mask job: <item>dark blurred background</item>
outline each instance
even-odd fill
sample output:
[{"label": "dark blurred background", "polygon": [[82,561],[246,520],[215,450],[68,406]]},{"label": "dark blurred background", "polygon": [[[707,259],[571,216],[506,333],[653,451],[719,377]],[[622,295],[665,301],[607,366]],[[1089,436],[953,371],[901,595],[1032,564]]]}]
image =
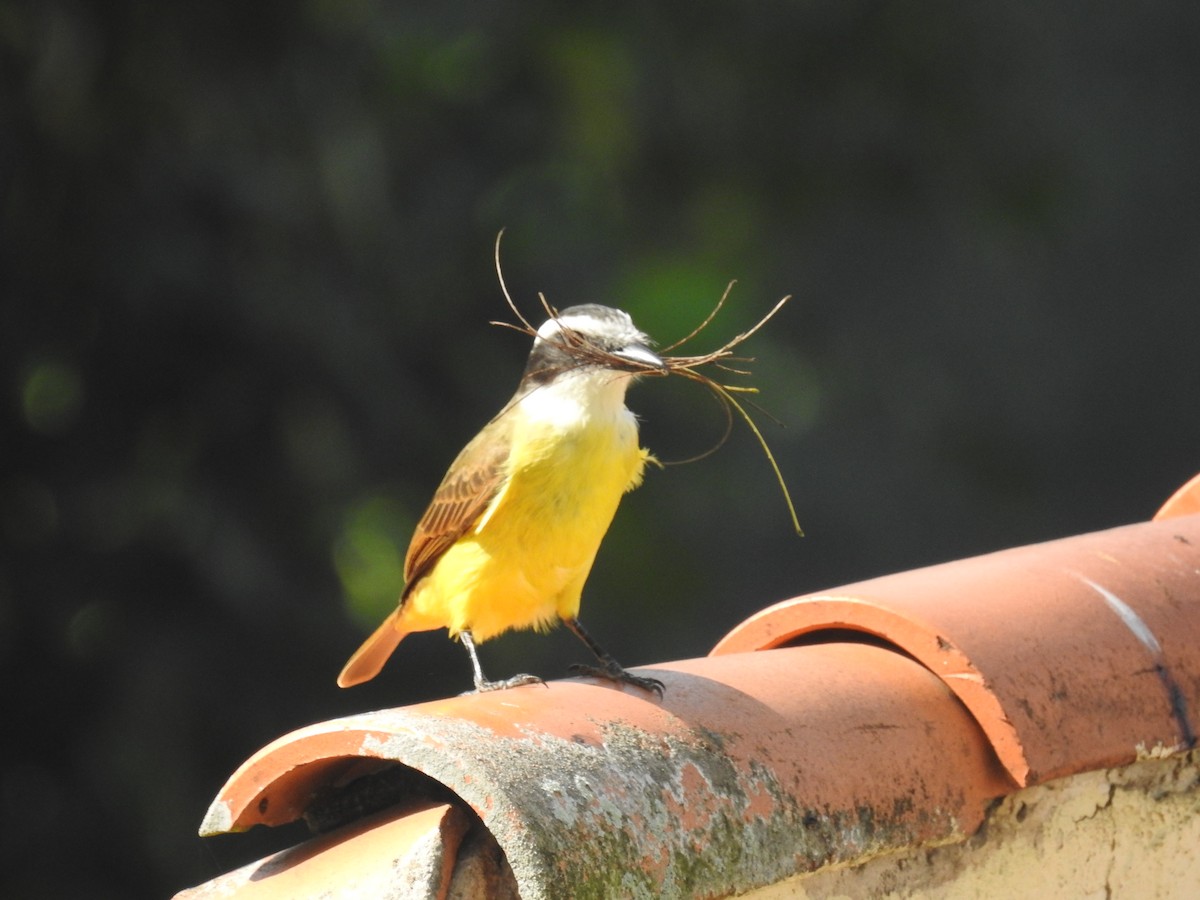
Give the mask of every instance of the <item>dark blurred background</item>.
[{"label": "dark blurred background", "polygon": [[[786,292],[795,298],[748,346],[763,406],[785,424],[757,417],[791,488],[807,538],[795,538],[769,465],[744,427],[707,461],[654,472],[623,504],[585,595],[583,622],[628,665],[702,654],[743,617],[776,600],[878,574],[1148,518],[1200,465],[1200,114],[1200,6],[1185,2],[1068,7],[1037,2],[635,3],[396,4],[378,0],[178,4],[0,0],[0,428],[0,651],[5,701],[0,778],[0,896],[154,898],[201,881],[259,854],[254,835],[200,841],[195,829],[223,780],[262,744],[311,721],[458,692],[470,685],[466,655],[440,633],[410,637],[379,680],[348,692],[333,685],[340,665],[395,601],[409,531],[452,457],[514,389],[528,342],[487,322],[510,318],[493,274],[492,243],[502,226],[507,284],[531,317],[541,290],[557,306],[592,300],[621,306],[664,344],[689,332],[736,277],[728,308],[692,346],[707,351],[748,326]],[[695,384],[652,381],[630,392],[647,444],[667,460],[707,450],[723,431],[721,411]],[[563,631],[502,638],[482,650],[490,674],[559,674],[587,653]]]}]

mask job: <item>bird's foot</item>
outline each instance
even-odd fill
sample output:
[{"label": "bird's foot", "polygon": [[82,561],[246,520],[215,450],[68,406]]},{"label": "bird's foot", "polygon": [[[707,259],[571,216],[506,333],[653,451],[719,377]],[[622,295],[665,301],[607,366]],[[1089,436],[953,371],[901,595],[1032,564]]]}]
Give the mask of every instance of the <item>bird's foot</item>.
[{"label": "bird's foot", "polygon": [[533,684],[544,684],[543,678],[529,674],[519,674],[506,679],[494,681],[479,678],[475,679],[475,686],[474,690],[466,692],[464,696],[477,693],[483,693],[506,689]]},{"label": "bird's foot", "polygon": [[646,691],[655,693],[660,699],[664,694],[664,684],[659,680],[654,678],[635,675],[626,670],[614,661],[598,666],[579,664],[570,665],[569,670],[572,674],[603,679],[615,682],[619,684],[628,684]]}]

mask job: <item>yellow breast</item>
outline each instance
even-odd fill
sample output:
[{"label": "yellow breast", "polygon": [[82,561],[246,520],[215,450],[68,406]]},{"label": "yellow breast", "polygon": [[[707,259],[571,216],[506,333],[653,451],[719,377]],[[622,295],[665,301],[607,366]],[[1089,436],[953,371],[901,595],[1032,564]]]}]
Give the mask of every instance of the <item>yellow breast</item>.
[{"label": "yellow breast", "polygon": [[561,397],[548,392],[538,403],[515,407],[511,413],[520,416],[514,427],[506,483],[472,531],[450,548],[406,599],[402,613],[405,628],[417,630],[448,627],[452,634],[468,628],[479,642],[511,628],[547,627],[559,618],[577,615],[583,585],[624,492],[639,485],[648,454],[638,446],[636,419],[623,407],[624,384],[615,397]]}]

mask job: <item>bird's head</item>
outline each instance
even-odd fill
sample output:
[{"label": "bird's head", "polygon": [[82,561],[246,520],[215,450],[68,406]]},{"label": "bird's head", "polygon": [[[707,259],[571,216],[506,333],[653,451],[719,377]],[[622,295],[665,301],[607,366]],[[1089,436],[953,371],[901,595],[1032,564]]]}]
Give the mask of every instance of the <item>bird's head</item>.
[{"label": "bird's head", "polygon": [[585,304],[565,308],[538,328],[524,376],[532,384],[543,383],[564,373],[591,370],[606,370],[641,375],[666,375],[667,367],[663,360],[650,349],[651,340],[635,326],[629,314],[621,310],[597,304]]}]

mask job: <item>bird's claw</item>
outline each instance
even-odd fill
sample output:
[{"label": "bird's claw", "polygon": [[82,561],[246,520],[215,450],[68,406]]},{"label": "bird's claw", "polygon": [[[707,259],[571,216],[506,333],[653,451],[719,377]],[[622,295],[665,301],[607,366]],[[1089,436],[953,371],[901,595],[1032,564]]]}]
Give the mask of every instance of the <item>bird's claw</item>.
[{"label": "bird's claw", "polygon": [[659,680],[654,678],[635,675],[629,672],[619,665],[614,663],[601,666],[596,666],[581,664],[574,664],[569,667],[569,671],[573,674],[582,676],[598,678],[623,684],[627,684],[655,694],[661,699],[664,694],[664,684]]},{"label": "bird's claw", "polygon": [[465,692],[462,696],[466,696],[478,693],[484,693],[533,684],[545,684],[544,680],[537,676],[529,674],[519,674],[509,678],[495,681],[477,679],[473,690]]}]

